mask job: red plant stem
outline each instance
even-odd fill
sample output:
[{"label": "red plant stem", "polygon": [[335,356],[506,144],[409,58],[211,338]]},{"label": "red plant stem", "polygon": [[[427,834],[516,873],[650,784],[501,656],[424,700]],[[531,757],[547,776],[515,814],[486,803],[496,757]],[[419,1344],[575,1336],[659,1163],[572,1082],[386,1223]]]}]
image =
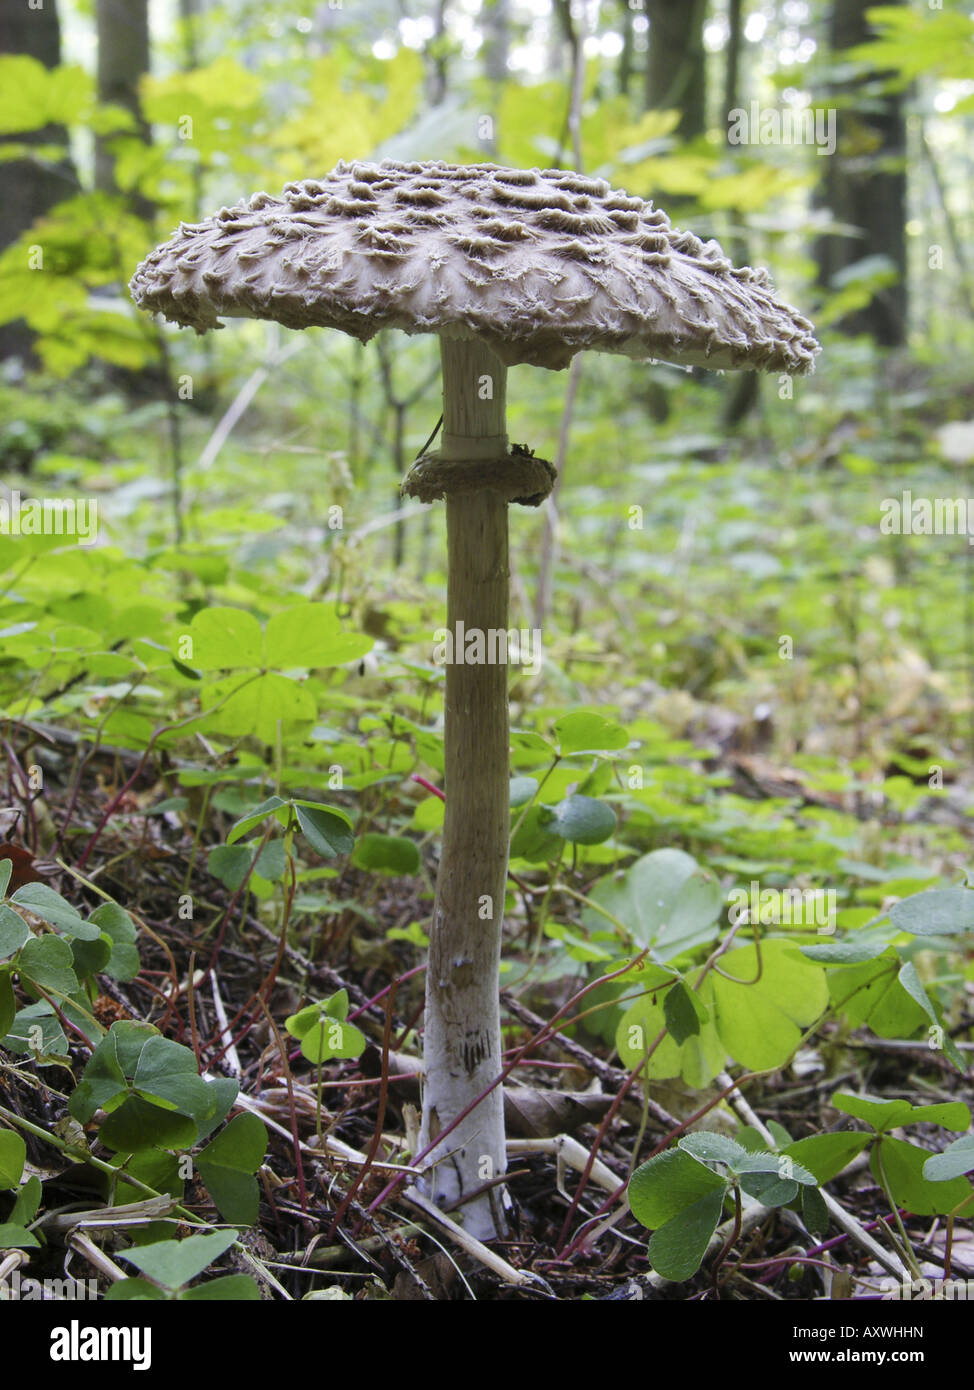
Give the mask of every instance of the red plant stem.
[{"label": "red plant stem", "polygon": [[[769,1267],[767,1278],[773,1277],[776,1267],[804,1261],[829,1251],[850,1239],[848,1233],[843,1233],[810,1248],[803,1256],[782,1256],[770,1257],[765,1260],[750,1263],[744,1267],[756,1267],[760,1265]],[[863,1230],[870,1232],[885,1224],[892,1224],[896,1218],[891,1213],[863,1225]],[[904,1209],[899,1209],[900,1217],[911,1215]]]},{"label": "red plant stem", "polygon": [[[568,1000],[549,1022],[524,1044],[513,1060],[504,1067],[498,1077],[442,1130],[435,1140],[426,1146],[413,1160],[413,1167],[417,1164],[451,1132],[474,1109],[480,1104],[484,1097],[504,1081],[523,1057],[557,1031],[555,1024],[582,998],[600,985],[626,973],[648,954],[648,948],[618,970],[587,985]],[[368,1211],[372,1214],[405,1181],[409,1174],[397,1174],[370,1204]]]},{"label": "red plant stem", "polygon": [[[215,968],[232,913],[241,894],[246,890],[251,876],[273,829],[273,821],[269,821],[264,831],[243,879],[233,894],[222,920],[208,963],[204,970],[199,983],[203,984]],[[240,1016],[239,1012],[233,1021],[235,1023]],[[253,995],[248,1003],[252,1002]]]},{"label": "red plant stem", "polygon": [[425,963],[414,967],[397,977],[392,982],[362,1004],[353,1012],[348,1015],[348,1021],[351,1022],[366,1010],[374,1005],[392,990],[393,994],[397,989],[400,983],[424,971],[426,967]]},{"label": "red plant stem", "polygon": [[[140,760],[131,776],[109,801],[93,834],[76,865],[79,870],[83,869],[88,858],[97,843],[109,820],[127,793],[142,773],[157,740],[166,733],[178,730],[188,724],[194,723],[200,718],[198,713],[171,724],[163,725],[153,732]],[[229,692],[207,711],[208,715],[215,713],[224,702],[258,678],[261,673],[257,672],[234,690]]]},{"label": "red plant stem", "polygon": [[445,802],[445,794],[438,788],[423,777],[417,774],[413,774],[411,780],[417,783],[434,795]]},{"label": "red plant stem", "polygon": [[[382,1045],[381,1084],[375,1130],[365,1161],[336,1211],[329,1230],[327,1240],[333,1240],[342,1219],[366,1177],[380,1145],[388,1098],[389,1058],[394,1002],[398,981],[395,981],[389,993],[386,1004],[386,1015]],[[361,1229],[361,1220],[357,1229]]]},{"label": "red plant stem", "polygon": [[258,994],[257,1002],[275,1039],[281,1057],[284,1063],[284,1073],[288,1096],[290,1125],[295,1158],[295,1175],[301,1209],[304,1216],[308,1218],[308,1198],[304,1174],[296,1106],[293,1087],[293,1080],[287,1058],[287,1048],[265,1002]]},{"label": "red plant stem", "polygon": [[165,726],[152,736],[135,770],[130,777],[109,801],[93,834],[78,860],[77,868],[82,871],[92,851],[95,847],[108,822],[123,799],[142,773],[156,739],[171,726]]},{"label": "red plant stem", "polygon": [[[671,1142],[718,1105],[743,1082],[761,1075],[760,1071],[745,1074],[665,1135],[656,1146],[647,1156],[646,1161],[662,1152]],[[576,1234],[570,1246],[558,1252],[557,1259],[549,1263],[564,1263],[575,1253],[584,1241],[588,1227],[611,1208],[628,1186],[628,1179],[605,1199],[592,1215],[582,1226]],[[595,1148],[601,1143],[601,1138],[597,1137]],[[643,1065],[641,1060],[639,1067]]]},{"label": "red plant stem", "polygon": [[562,1225],[557,1242],[560,1252],[568,1238],[569,1227],[591,1173],[600,1147],[604,1140],[609,1126],[614,1119],[624,1098],[631,1088],[642,1069],[666,1035],[665,1027],[645,1052],[636,1067],[632,1069],[617,1094],[600,1124],[569,1208]]},{"label": "red plant stem", "polygon": [[239,1010],[223,1032],[231,1035],[220,1051],[210,1062],[211,1067],[215,1066],[232,1046],[238,1045],[249,1033],[255,1022],[255,1018],[251,1015],[245,1026],[237,1036],[233,1038],[231,1030],[247,1012],[255,1002],[262,1008],[264,997],[269,998],[283,958],[287,942],[287,933],[292,905],[296,889],[296,878],[293,861],[289,858],[291,881],[286,895],[281,930],[276,957],[269,973],[258,989]]},{"label": "red plant stem", "polygon": [[22,786],[19,794],[25,806],[29,825],[29,835],[25,835],[25,841],[32,854],[36,856],[38,841],[38,828],[34,805],[36,797],[31,795],[28,778],[22,766],[18,754],[5,737],[2,743],[8,757],[8,762],[14,771],[8,771],[8,784],[11,794],[18,794],[14,779],[14,772],[19,776]]},{"label": "red plant stem", "polygon": [[195,950],[190,952],[187,973],[187,1002],[191,1035],[192,1048],[195,1056],[198,1071],[202,1071],[199,1036],[196,1017],[194,976],[196,956]]}]

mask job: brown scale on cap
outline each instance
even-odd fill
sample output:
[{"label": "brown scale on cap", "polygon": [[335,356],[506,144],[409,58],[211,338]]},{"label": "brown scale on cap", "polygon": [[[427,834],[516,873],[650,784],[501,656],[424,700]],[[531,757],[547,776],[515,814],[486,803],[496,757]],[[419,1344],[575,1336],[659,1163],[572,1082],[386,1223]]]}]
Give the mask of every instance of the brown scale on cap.
[{"label": "brown scale on cap", "polygon": [[482,340],[506,365],[526,363],[560,370],[576,352],[589,349],[723,369],[750,368],[801,374],[811,371],[818,346],[809,321],[777,299],[765,271],[733,267],[716,244],[673,229],[662,210],[576,172],[505,169],[497,166],[385,162],[340,164],[326,178],[289,184],[279,198],[261,192],[197,225],[185,224],[138,267],[130,286],[137,305],[200,333],[219,326],[219,317],[264,317],[294,328],[331,326],[365,342],[383,328]]}]

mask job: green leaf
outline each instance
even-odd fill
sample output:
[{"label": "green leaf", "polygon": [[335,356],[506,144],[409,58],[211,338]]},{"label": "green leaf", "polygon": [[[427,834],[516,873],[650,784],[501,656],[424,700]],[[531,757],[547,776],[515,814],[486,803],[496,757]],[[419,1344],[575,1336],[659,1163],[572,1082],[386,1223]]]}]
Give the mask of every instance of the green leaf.
[{"label": "green leaf", "polygon": [[198,1133],[195,1121],[178,1111],[163,1108],[137,1095],[130,1096],[116,1109],[109,1114],[99,1129],[99,1140],[108,1148],[117,1152],[132,1153],[149,1148],[191,1148],[197,1140]]},{"label": "green leaf", "polygon": [[919,1123],[936,1124],[948,1129],[957,1131],[967,1128],[971,1122],[970,1109],[962,1102],[952,1102],[915,1106],[905,1100],[882,1101],[843,1093],[834,1093],[832,1103],[835,1108],[867,1123],[880,1134],[908,1124]]},{"label": "green leaf", "polygon": [[836,965],[855,964],[876,959],[882,955],[888,944],[886,938],[868,937],[870,938],[802,946],[802,954],[809,959],[821,964]]},{"label": "green leaf", "polygon": [[741,1175],[741,1188],[746,1193],[770,1208],[785,1205],[793,1201],[798,1195],[799,1187],[796,1182],[773,1173],[758,1172]]},{"label": "green leaf", "polygon": [[518,776],[510,779],[510,798],[509,803],[512,810],[520,807],[530,802],[538,790],[539,783],[537,778],[526,776]]},{"label": "green leaf", "polygon": [[368,1040],[354,1025],[321,1015],[317,1024],[303,1035],[301,1042],[301,1053],[310,1061],[317,1064],[327,1061],[358,1058],[365,1049]]},{"label": "green leaf", "polygon": [[118,1252],[118,1257],[132,1264],[149,1278],[170,1289],[177,1289],[188,1283],[222,1255],[239,1238],[236,1229],[191,1236],[179,1241],[173,1240],[159,1242]]},{"label": "green leaf", "polygon": [[721,1162],[732,1167],[738,1162],[747,1157],[747,1151],[739,1144],[732,1139],[717,1132],[698,1131],[682,1137],[678,1142],[678,1147],[696,1159],[705,1162]]},{"label": "green leaf", "polygon": [[348,816],[332,807],[295,803],[295,809],[300,827],[312,847],[323,857],[332,857],[350,852],[354,847],[354,837],[349,827]]},{"label": "green leaf", "polygon": [[727,1183],[704,1164],[678,1148],[667,1150],[638,1167],[629,1182],[628,1193],[630,1208],[638,1221],[648,1228],[660,1227],[707,1195],[719,1193],[722,1199]]},{"label": "green leaf", "polygon": [[56,936],[48,934],[38,937],[32,936],[22,948],[17,965],[19,973],[38,987],[58,995],[71,995],[79,989],[79,983],[73,968],[73,957],[70,944]]},{"label": "green leaf", "polygon": [[26,1143],[17,1132],[3,1128],[0,1132],[0,1188],[13,1189],[18,1188],[26,1161]]},{"label": "green leaf", "polygon": [[615,812],[604,802],[581,795],[572,795],[561,801],[554,809],[554,818],[549,827],[551,831],[571,843],[586,844],[600,844],[614,834],[617,824]]},{"label": "green leaf", "polygon": [[952,1142],[944,1152],[928,1158],[923,1167],[923,1175],[928,1181],[944,1182],[974,1171],[974,1135],[966,1135]]},{"label": "green leaf", "polygon": [[723,1191],[715,1191],[705,1195],[656,1230],[650,1240],[648,1252],[650,1261],[655,1271],[665,1278],[677,1281],[689,1279],[697,1272],[721,1218],[723,1203]]},{"label": "green leaf", "polygon": [[[115,1153],[111,1163],[119,1169],[115,1199],[116,1203],[124,1203],[142,1200],[146,1194],[133,1184],[126,1181],[128,1177],[139,1180],[161,1194],[167,1192],[180,1202],[183,1198],[184,1181],[180,1175],[181,1157],[163,1150],[143,1149],[133,1154]],[[151,1239],[164,1239],[165,1235],[157,1235],[140,1243],[151,1243]]]},{"label": "green leaf", "polygon": [[819,1184],[827,1183],[840,1173],[871,1141],[872,1135],[856,1131],[813,1135],[788,1145],[782,1152],[801,1163],[803,1167],[813,1174]]},{"label": "green leaf", "polygon": [[370,652],[374,644],[371,638],[363,634],[345,632],[333,609],[321,603],[304,603],[275,614],[268,621],[265,634],[264,665],[278,669],[327,667],[357,661]]},{"label": "green leaf", "polygon": [[203,1182],[224,1220],[240,1225],[251,1226],[257,1220],[259,1205],[259,1190],[254,1174],[263,1161],[268,1140],[266,1127],[254,1114],[245,1113],[235,1117],[197,1157],[196,1165]]},{"label": "green leaf", "polygon": [[905,1141],[885,1135],[874,1147],[870,1157],[870,1168],[879,1183],[884,1172],[893,1202],[918,1216],[937,1215],[948,1215],[971,1197],[972,1187],[965,1177],[958,1177],[945,1181],[929,1181],[924,1174],[924,1167],[930,1156],[928,1151]]},{"label": "green leaf", "polygon": [[626,730],[618,723],[600,714],[586,711],[577,711],[564,716],[555,722],[555,729],[559,744],[559,750],[562,757],[583,752],[597,752],[618,750],[627,746],[629,740]]},{"label": "green leaf", "polygon": [[103,970],[112,956],[113,944],[107,934],[101,934],[95,941],[75,939],[71,943],[74,970],[79,979],[84,979]]},{"label": "green leaf", "polygon": [[[227,836],[226,842],[228,846],[234,844],[271,814],[276,814],[283,808],[287,808],[289,803],[275,795],[267,799],[241,819],[234,824]],[[286,826],[288,815],[281,816],[277,815],[278,820]]]},{"label": "green leaf", "polygon": [[137,1277],[116,1280],[104,1293],[104,1301],[167,1301],[167,1294],[147,1280]]},{"label": "green leaf", "polygon": [[160,1101],[194,1119],[205,1120],[212,1110],[213,1101],[207,1085],[198,1074],[195,1056],[189,1049],[161,1036],[148,1040],[141,1052],[136,1070],[132,1079],[133,1087],[149,1099]]},{"label": "green leaf", "polygon": [[362,836],[355,845],[351,863],[358,868],[402,876],[418,873],[421,866],[420,852],[415,842],[408,838],[371,832]]},{"label": "green leaf", "polygon": [[283,840],[274,840],[266,843],[258,855],[256,844],[246,846],[236,845],[215,846],[207,854],[207,868],[210,873],[232,891],[236,891],[247,881],[254,887],[255,876],[273,882],[282,880],[286,866],[286,859]]},{"label": "green leaf", "polygon": [[[650,1079],[666,1079],[681,1075],[688,1085],[698,1088],[707,1084],[725,1066],[726,1052],[711,1017],[700,1025],[699,1033],[688,1037],[682,1046],[668,1033],[646,1063]],[[616,1046],[621,1060],[629,1067],[637,1066],[643,1053],[666,1026],[664,1005],[658,1002],[659,996],[651,993],[634,1001],[622,1016],[616,1031]]]},{"label": "green leaf", "polygon": [[349,997],[347,989],[343,988],[327,998],[321,1005],[321,1011],[332,1018],[343,1021],[347,1018],[349,1009]]},{"label": "green leaf", "polygon": [[706,978],[712,991],[714,1018],[721,1041],[735,1061],[753,1071],[781,1067],[800,1044],[803,1029],[813,1023],[828,1005],[828,992],[823,970],[805,961],[797,947],[782,939],[769,939],[761,947],[760,976],[757,950],[752,944],[730,952],[720,960],[721,969],[734,980],[713,972]]},{"label": "green leaf", "polygon": [[81,1080],[71,1096],[68,1105],[69,1113],[76,1119],[84,1123],[88,1122],[98,1108],[106,1108],[109,1103],[128,1090],[127,1082],[118,1057],[119,1036],[113,1027],[95,1048],[86,1066]]},{"label": "green leaf", "polygon": [[731,1165],[734,1171],[740,1175],[749,1174],[771,1174],[778,1178],[804,1186],[815,1186],[817,1181],[813,1173],[790,1155],[765,1150],[761,1152],[747,1151],[741,1159]]},{"label": "green leaf", "polygon": [[[196,668],[205,671],[248,668],[258,670],[263,668],[263,632],[257,619],[243,609],[228,607],[210,607],[196,612],[191,623],[192,655],[185,658]],[[178,651],[175,656],[182,659]]]},{"label": "green leaf", "polygon": [[554,812],[550,807],[536,804],[530,808],[517,827],[511,842],[511,858],[521,858],[533,863],[538,863],[554,858],[559,852],[563,843],[561,837],[553,833],[551,828],[554,818]]},{"label": "green leaf", "polygon": [[828,987],[835,1006],[841,1010],[852,1027],[867,1024],[880,1038],[908,1038],[925,1022],[925,1012],[905,990],[898,979],[901,961],[894,947],[888,947],[879,958],[829,972]]},{"label": "green leaf", "polygon": [[823,1197],[817,1187],[803,1187],[801,1191],[802,1213],[803,1222],[810,1234],[820,1237],[824,1236],[829,1228],[829,1212]]},{"label": "green leaf", "polygon": [[31,1223],[36,1217],[42,1197],[42,1188],[39,1178],[33,1174],[20,1188],[10,1213],[11,1224],[25,1226]]},{"label": "green leaf", "polygon": [[952,1038],[942,1028],[940,1015],[929,997],[913,962],[908,961],[903,964],[897,975],[899,984],[923,1011],[934,1026],[939,1030],[940,1044],[944,1053],[958,1070],[963,1073],[966,1069],[966,1064]]},{"label": "green leaf", "polygon": [[19,888],[9,900],[26,909],[66,934],[86,940],[95,940],[100,934],[100,928],[85,921],[73,906],[46,885],[39,883],[28,883]]},{"label": "green leaf", "polygon": [[0,970],[0,1040],[8,1034],[16,1015],[16,1007],[10,974],[8,970]]},{"label": "green leaf", "polygon": [[107,933],[113,942],[130,944],[136,942],[137,932],[135,924],[129,913],[115,902],[105,902],[92,912],[89,920],[97,925],[100,931]]},{"label": "green leaf", "polygon": [[314,1003],[301,1009],[297,1013],[286,1018],[285,1023],[286,1031],[293,1037],[301,1039],[314,1027],[321,1021],[322,1015],[326,1012],[322,1004]]},{"label": "green leaf", "polygon": [[160,1036],[158,1030],[150,1024],[126,1020],[112,1025],[109,1036],[113,1039],[119,1064],[124,1074],[128,1077],[134,1076],[142,1051],[150,1040]]},{"label": "green leaf", "polygon": [[0,860],[0,898],[5,898],[7,894],[7,890],[12,874],[12,860],[7,858]]},{"label": "green leaf", "polygon": [[889,918],[898,929],[920,936],[960,934],[974,931],[974,892],[962,887],[942,890],[928,890],[898,901],[889,909]]},{"label": "green leaf", "polygon": [[516,752],[538,753],[546,757],[555,757],[556,749],[551,743],[536,732],[512,729],[510,737],[512,750]]},{"label": "green leaf", "polygon": [[[791,1136],[785,1128],[781,1124],[771,1118],[768,1122],[767,1127],[773,1138],[777,1147],[781,1150],[792,1142]],[[766,1147],[762,1139],[762,1143],[752,1146],[747,1146],[753,1151],[762,1150]]]},{"label": "green leaf", "polygon": [[910,1102],[905,1100],[882,1101],[844,1093],[835,1093],[832,1098],[834,1108],[870,1125],[879,1134],[890,1128],[897,1127],[907,1121],[912,1113],[913,1108]]},{"label": "green leaf", "polygon": [[[590,892],[591,899],[626,925],[638,947],[652,946],[660,960],[669,960],[713,939],[718,933],[718,922],[723,906],[723,894],[717,879],[688,854],[674,849],[660,849],[641,857],[625,871],[603,878]],[[590,929],[604,929],[606,918],[588,908],[582,918]]]},{"label": "green leaf", "polygon": [[222,1276],[185,1290],[180,1295],[180,1301],[260,1301],[260,1290],[252,1276],[242,1274]]},{"label": "green leaf", "polygon": [[204,1119],[197,1118],[200,1142],[208,1137],[227,1117],[237,1098],[239,1091],[239,1084],[237,1080],[227,1077],[218,1077],[206,1083],[210,1102],[214,1108],[210,1114]]},{"label": "green leaf", "polygon": [[41,1248],[39,1240],[31,1233],[18,1224],[12,1222],[8,1223],[0,1223],[0,1249],[9,1248],[13,1249],[20,1248]]},{"label": "green leaf", "polygon": [[286,735],[299,726],[312,724],[316,716],[315,702],[306,685],[276,673],[267,673],[255,678],[236,675],[205,683],[200,693],[202,728],[229,737],[241,737],[252,734],[265,743],[275,744],[282,728]]},{"label": "green leaf", "polygon": [[682,1045],[692,1036],[700,1035],[701,1024],[708,1021],[707,1012],[697,999],[695,992],[687,988],[686,984],[681,979],[667,990],[664,999],[664,1016],[667,1028],[675,1043]]},{"label": "green leaf", "polygon": [[18,951],[31,935],[30,930],[21,916],[5,905],[0,905],[0,960],[7,959]]}]

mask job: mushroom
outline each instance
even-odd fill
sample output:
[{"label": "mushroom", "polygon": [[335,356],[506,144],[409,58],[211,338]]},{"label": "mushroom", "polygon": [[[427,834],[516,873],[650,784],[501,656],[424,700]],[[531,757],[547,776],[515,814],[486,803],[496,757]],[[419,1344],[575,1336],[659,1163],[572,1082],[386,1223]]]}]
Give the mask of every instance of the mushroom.
[{"label": "mushroom", "polygon": [[278,198],[261,192],[199,224],[184,225],[140,265],[130,284],[137,305],[203,333],[224,317],[263,317],[293,328],[333,327],[365,342],[385,327],[439,335],[442,364],[443,433],[439,449],[418,459],[403,482],[403,493],[428,501],[445,497],[448,545],[448,631],[483,632],[492,661],[448,663],[445,696],[445,821],[430,940],[424,1033],[423,1148],[426,1192],[441,1204],[455,1206],[466,1229],[483,1240],[506,1234],[510,1201],[500,1181],[506,1168],[498,978],[509,845],[509,734],[506,653],[489,644],[508,629],[508,504],[541,504],[554,482],[552,465],[509,443],[505,425],[506,368],[521,362],[560,370],[585,348],[721,369],[752,368],[799,375],[811,371],[818,347],[808,321],[777,299],[765,271],[732,267],[717,244],[673,229],[662,210],[574,171],[389,161],[341,163],[325,178],[289,184]]}]

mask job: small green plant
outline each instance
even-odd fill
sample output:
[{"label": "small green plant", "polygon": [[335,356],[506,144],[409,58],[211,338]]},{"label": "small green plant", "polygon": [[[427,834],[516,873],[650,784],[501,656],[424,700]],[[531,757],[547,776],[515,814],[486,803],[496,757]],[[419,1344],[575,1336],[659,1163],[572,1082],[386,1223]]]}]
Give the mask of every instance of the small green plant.
[{"label": "small green plant", "polygon": [[41,1197],[41,1183],[33,1174],[25,1183],[21,1183],[26,1161],[26,1144],[20,1135],[12,1130],[0,1130],[0,1190],[14,1190],[17,1194],[12,1207],[5,1220],[0,1223],[0,1249],[19,1249],[39,1248],[41,1243],[28,1228],[36,1216]]},{"label": "small green plant", "polygon": [[[0,1041],[9,1052],[32,1055],[39,1060],[58,1060],[67,1055],[68,1045],[61,1018],[76,1027],[89,1041],[97,1041],[103,1031],[92,1016],[91,1007],[96,994],[95,976],[101,973],[121,981],[133,979],[139,970],[135,923],[123,908],[108,900],[85,918],[72,905],[46,884],[29,881],[8,895],[13,865],[11,859],[0,860]],[[23,992],[35,1001],[17,1010],[13,986],[15,975]],[[23,916],[25,912],[44,923],[50,930],[33,929]]]},{"label": "small green plant", "polygon": [[769,1207],[795,1205],[809,1231],[824,1235],[829,1217],[819,1189],[832,1180],[855,1158],[868,1148],[871,1169],[889,1203],[901,1240],[900,1254],[915,1273],[919,1272],[899,1211],[903,1209],[917,1216],[943,1215],[949,1218],[974,1213],[974,1189],[963,1174],[974,1168],[974,1141],[967,1135],[938,1156],[890,1133],[905,1125],[932,1124],[951,1130],[967,1129],[972,1121],[968,1107],[959,1101],[929,1106],[837,1093],[832,1098],[836,1109],[868,1124],[869,1130],[817,1134],[795,1141],[775,1122],[768,1127],[777,1145],[772,1151],[755,1129],[744,1127],[736,1140],[714,1132],[695,1132],[680,1139],[675,1147],[653,1157],[634,1171],[628,1190],[630,1208],[640,1223],[653,1231],[648,1252],[653,1268],[667,1279],[685,1280],[697,1273],[728,1201],[733,1201],[737,1222],[728,1250],[739,1229],[743,1194]]},{"label": "small green plant", "polygon": [[[128,1175],[181,1193],[180,1169],[171,1152],[189,1151],[208,1138],[227,1116],[237,1096],[238,1083],[231,1078],[202,1079],[192,1051],[162,1036],[153,1026],[128,1020],[114,1024],[96,1047],[69,1102],[69,1114],[82,1123],[89,1123],[97,1110],[106,1112],[97,1132],[102,1145],[115,1152],[121,1179]],[[266,1127],[255,1115],[238,1115],[195,1157],[197,1172],[223,1218],[242,1224],[253,1224],[258,1214],[258,1190],[254,1174],[262,1162],[267,1143]]]},{"label": "small green plant", "polygon": [[141,1275],[117,1281],[106,1291],[106,1301],[210,1301],[257,1301],[261,1297],[258,1285],[251,1276],[242,1274],[225,1275],[198,1285],[191,1284],[208,1266],[223,1255],[238,1238],[237,1230],[224,1230],[189,1236],[181,1240],[158,1241],[121,1252],[118,1257],[140,1269]]},{"label": "small green plant", "polygon": [[[769,1207],[789,1205],[801,1194],[810,1214],[819,1219],[817,1180],[810,1170],[788,1155],[765,1149],[750,1149],[720,1133],[702,1131],[683,1136],[676,1146],[650,1159],[634,1172],[629,1184],[629,1206],[639,1222],[654,1231],[649,1243],[649,1258],[656,1272],[673,1281],[686,1280],[697,1272],[720,1221],[726,1200],[733,1201],[739,1227],[743,1193]],[[815,1196],[806,1197],[806,1189]]]},{"label": "small green plant", "polygon": [[285,1026],[288,1033],[300,1041],[302,1055],[317,1066],[316,1110],[317,1132],[321,1136],[321,1108],[323,1067],[325,1062],[346,1059],[357,1059],[366,1047],[367,1039],[359,1029],[347,1022],[349,999],[347,991],[342,989],[325,1000],[308,1005],[286,1019]]}]

